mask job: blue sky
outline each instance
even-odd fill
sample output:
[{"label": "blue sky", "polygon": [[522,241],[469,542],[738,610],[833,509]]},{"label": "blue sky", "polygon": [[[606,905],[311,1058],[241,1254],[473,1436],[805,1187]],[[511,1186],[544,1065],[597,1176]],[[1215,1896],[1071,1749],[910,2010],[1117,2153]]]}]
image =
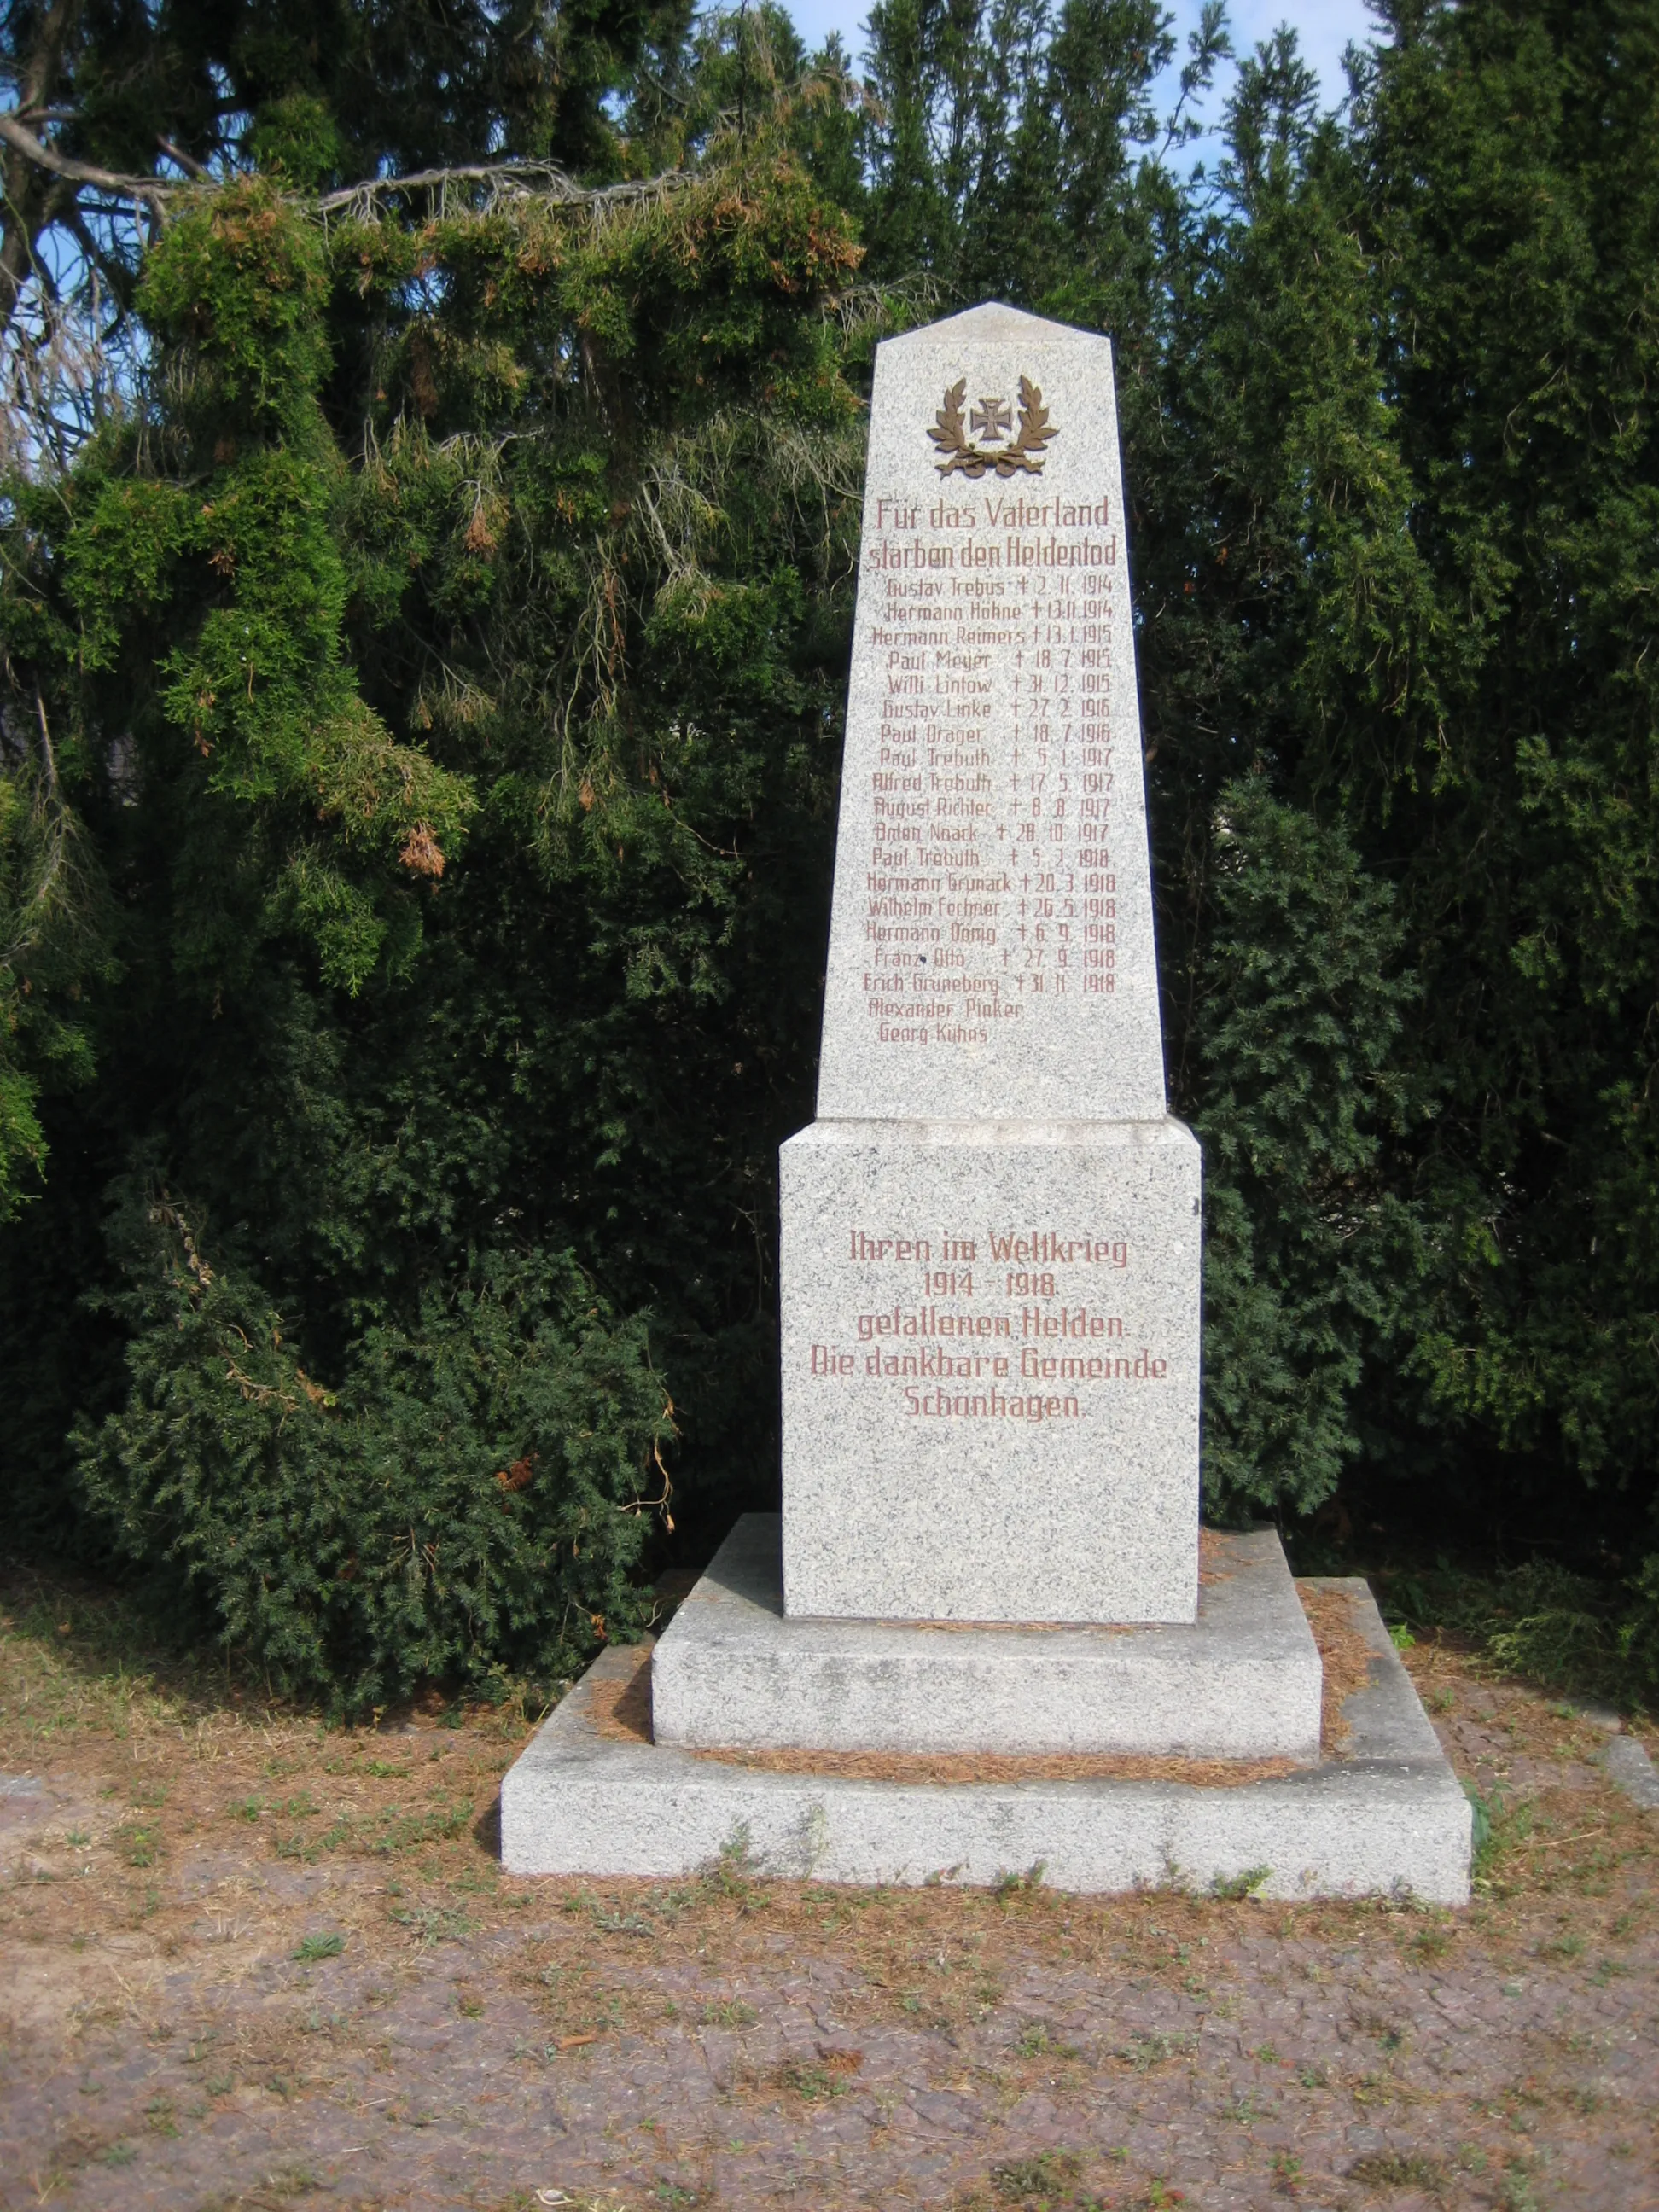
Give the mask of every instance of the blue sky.
[{"label": "blue sky", "polygon": [[[1346,92],[1340,57],[1349,41],[1363,43],[1374,33],[1376,26],[1363,0],[1231,0],[1229,11],[1234,49],[1244,53],[1285,21],[1296,28],[1304,56],[1319,76],[1325,104],[1335,104]],[[868,13],[869,0],[783,0],[807,44],[819,43],[831,30],[839,30],[856,59],[863,46],[861,26]],[[1200,0],[1170,0],[1183,53],[1187,33],[1197,21]],[[1230,85],[1231,70],[1222,71],[1203,115],[1207,122],[1217,118]],[[1210,158],[1209,148],[1195,149]]]}]

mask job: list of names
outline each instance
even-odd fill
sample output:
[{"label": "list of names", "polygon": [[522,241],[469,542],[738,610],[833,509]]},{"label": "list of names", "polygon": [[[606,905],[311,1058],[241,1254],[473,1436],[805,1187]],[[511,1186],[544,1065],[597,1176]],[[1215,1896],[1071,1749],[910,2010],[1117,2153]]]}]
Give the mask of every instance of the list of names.
[{"label": "list of names", "polygon": [[1104,498],[1085,504],[996,490],[921,502],[877,498],[860,606],[860,659],[879,672],[879,732],[870,776],[870,843],[865,869],[863,993],[872,1042],[899,1049],[980,1045],[1046,1000],[1109,997],[1115,988],[1116,878],[1111,844],[1116,733],[1113,714],[1114,592],[1121,587],[1117,536]]}]

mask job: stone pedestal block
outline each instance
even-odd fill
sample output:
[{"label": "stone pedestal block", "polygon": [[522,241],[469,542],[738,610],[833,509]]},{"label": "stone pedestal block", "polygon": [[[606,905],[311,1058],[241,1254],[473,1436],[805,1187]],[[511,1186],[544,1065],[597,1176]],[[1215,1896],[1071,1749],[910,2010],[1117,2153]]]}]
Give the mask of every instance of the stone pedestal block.
[{"label": "stone pedestal block", "polygon": [[1196,1613],[1200,1364],[1200,1161],[1191,1132],[1168,1117],[1154,1121],[1048,1124],[818,1121],[782,1147],[781,1200],[784,1603],[792,1614],[963,1622],[1192,1622]]},{"label": "stone pedestal block", "polygon": [[657,1743],[683,1747],[898,1752],[1187,1757],[1201,1760],[1318,1759],[1323,1668],[1274,1530],[1206,1536],[1197,1620],[1188,1624],[1134,1627],[966,1626],[785,1617],[781,1601],[778,1516],[744,1516],[654,1648],[652,1667],[653,1728]]}]

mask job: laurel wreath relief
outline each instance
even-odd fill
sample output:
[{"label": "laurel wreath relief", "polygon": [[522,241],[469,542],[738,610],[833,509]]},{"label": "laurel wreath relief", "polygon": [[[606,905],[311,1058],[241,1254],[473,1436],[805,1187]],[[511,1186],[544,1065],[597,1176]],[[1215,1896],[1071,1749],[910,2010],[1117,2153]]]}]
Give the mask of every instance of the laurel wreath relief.
[{"label": "laurel wreath relief", "polygon": [[937,465],[941,476],[959,471],[976,480],[992,470],[1005,479],[1016,472],[1041,473],[1044,462],[1042,448],[1056,434],[1039,389],[1023,375],[1018,381],[1018,436],[999,448],[976,447],[967,436],[962,408],[967,389],[965,378],[949,388],[929,434],[937,448],[948,457]]}]

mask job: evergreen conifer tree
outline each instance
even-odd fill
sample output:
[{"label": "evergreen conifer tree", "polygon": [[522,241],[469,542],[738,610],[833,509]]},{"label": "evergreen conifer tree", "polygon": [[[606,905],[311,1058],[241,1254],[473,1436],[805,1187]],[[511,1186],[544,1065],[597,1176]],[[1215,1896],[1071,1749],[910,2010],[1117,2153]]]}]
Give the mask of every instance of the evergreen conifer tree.
[{"label": "evergreen conifer tree", "polygon": [[[811,1113],[871,343],[879,329],[994,295],[1115,337],[1172,1096],[1207,1146],[1206,1500],[1215,1514],[1314,1513],[1338,1485],[1407,1526],[1631,1574],[1653,1549],[1659,1170],[1655,1130],[1655,456],[1650,294],[1659,257],[1659,0],[1390,0],[1340,113],[1281,34],[1244,58],[1227,100],[1225,158],[1192,175],[1189,112],[1227,52],[1218,7],[1181,58],[1152,0],[878,0],[866,84],[768,4],[693,26],[684,9],[94,11],[70,3],[11,11],[3,308],[39,313],[42,227],[64,226],[139,333],[126,404],[39,434],[0,510],[0,1388],[13,1522],[182,1576],[208,1618],[312,1685],[362,1699],[422,1668],[565,1668],[635,1618],[646,1515],[683,1511],[701,1547],[775,1481],[775,1146]],[[283,1531],[332,1564],[264,1601],[231,1557],[282,1558]],[[374,1484],[418,1527],[413,1552],[388,1537]],[[1652,1565],[1629,1649],[1656,1650]],[[1172,114],[1152,96],[1172,58],[1183,63]]]}]

